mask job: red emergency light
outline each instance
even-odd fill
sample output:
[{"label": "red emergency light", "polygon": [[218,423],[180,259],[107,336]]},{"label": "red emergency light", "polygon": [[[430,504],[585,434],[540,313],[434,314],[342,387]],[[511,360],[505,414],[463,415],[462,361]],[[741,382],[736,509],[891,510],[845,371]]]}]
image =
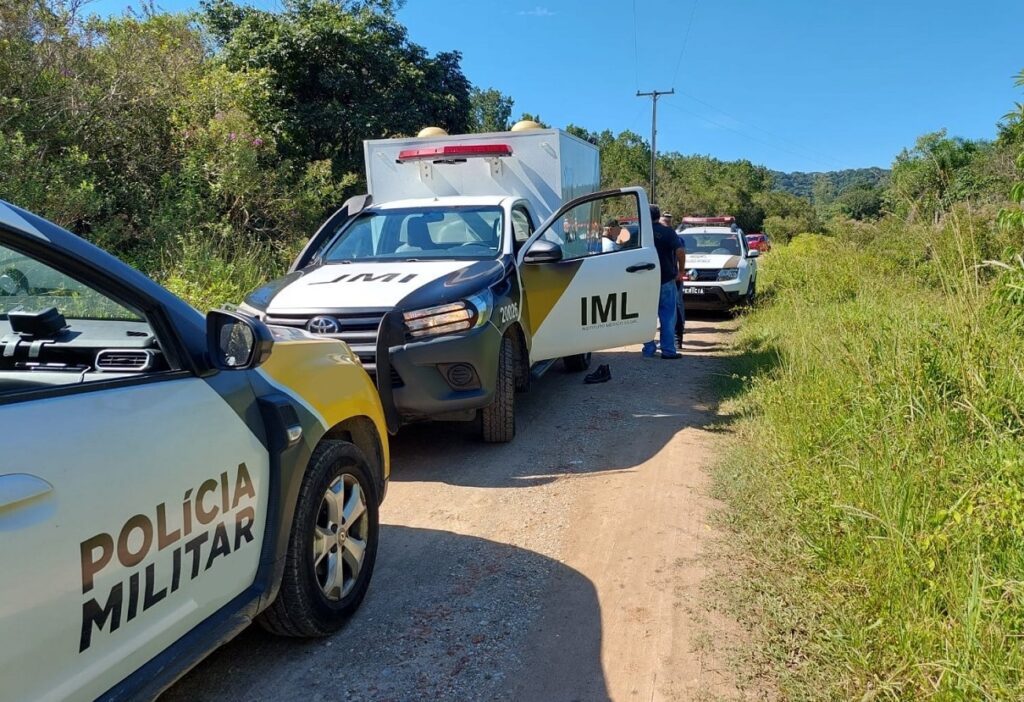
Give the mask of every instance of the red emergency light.
[{"label": "red emergency light", "polygon": [[450,145],[404,150],[400,151],[397,161],[399,163],[414,161],[428,160],[437,163],[462,161],[468,158],[504,157],[511,156],[512,150],[508,144],[477,144],[475,145]]},{"label": "red emergency light", "polygon": [[716,216],[712,217],[683,217],[681,221],[682,224],[694,225],[698,226],[705,225],[715,225],[730,226],[736,223],[735,217],[731,216]]}]

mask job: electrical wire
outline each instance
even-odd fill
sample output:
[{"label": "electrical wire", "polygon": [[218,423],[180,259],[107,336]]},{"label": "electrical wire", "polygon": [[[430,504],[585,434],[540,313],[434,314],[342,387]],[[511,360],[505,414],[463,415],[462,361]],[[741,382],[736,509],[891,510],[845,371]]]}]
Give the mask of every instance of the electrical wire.
[{"label": "electrical wire", "polygon": [[683,40],[680,50],[672,80],[670,85],[674,89],[676,84],[683,57],[693,25],[693,21],[697,5],[699,0],[693,0],[690,14]]},{"label": "electrical wire", "polygon": [[634,69],[636,90],[639,91],[639,78],[638,55],[638,42],[636,0],[632,0],[633,23],[634,37]]},{"label": "electrical wire", "polygon": [[790,145],[805,151],[807,155],[813,155],[819,163],[832,162],[830,168],[837,166],[843,167],[842,161],[816,150],[810,149],[798,143],[769,131],[757,125],[748,123],[738,117],[729,113],[717,106],[698,97],[683,91],[678,91],[683,96],[715,111],[744,126],[757,131],[771,138]]},{"label": "electrical wire", "polygon": [[[810,152],[802,149],[803,153],[764,140],[742,131],[731,126],[712,119],[693,111],[668,103],[664,103],[667,107],[695,117],[709,124],[734,133],[753,141],[795,157],[816,162],[826,167],[826,170],[830,170],[835,167],[828,164]],[[833,161],[837,165],[842,165],[837,161]]]}]

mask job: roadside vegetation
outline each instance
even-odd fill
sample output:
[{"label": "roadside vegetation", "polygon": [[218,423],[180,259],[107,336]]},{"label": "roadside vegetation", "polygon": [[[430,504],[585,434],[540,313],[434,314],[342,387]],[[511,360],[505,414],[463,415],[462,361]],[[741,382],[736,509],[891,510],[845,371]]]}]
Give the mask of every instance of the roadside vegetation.
[{"label": "roadside vegetation", "polygon": [[[367,138],[414,135],[422,126],[437,125],[453,133],[505,130],[513,123],[513,98],[493,88],[475,86],[464,76],[458,51],[431,54],[415,43],[395,15],[401,0],[284,0],[276,12],[226,0],[202,0],[196,13],[164,13],[148,2],[117,17],[97,17],[82,0],[11,0],[0,4],[0,198],[35,212],[108,249],[203,309],[240,299],[258,284],[281,274],[306,239],[348,197],[365,191],[361,142]],[[811,200],[783,190],[773,173],[748,161],[724,162],[710,157],[660,154],[658,162],[662,207],[680,213],[732,213],[748,231],[764,229],[780,240],[801,231],[824,231],[824,220]],[[616,187],[647,182],[651,147],[640,135],[627,131],[616,135],[598,125],[565,125],[568,130],[601,146],[603,186]],[[855,182],[871,189],[880,176],[851,182],[849,175],[828,180],[833,188]]]},{"label": "roadside vegetation", "polygon": [[863,221],[832,218],[824,234],[802,234],[771,252],[762,267],[763,303],[742,324],[726,408],[736,417],[741,441],[717,478],[737,540],[737,599],[761,635],[758,649],[786,699],[1024,699],[1024,260],[1024,217],[1022,213],[1024,163],[1021,106],[1002,121],[997,141],[978,144],[931,133],[896,159],[879,218]]}]

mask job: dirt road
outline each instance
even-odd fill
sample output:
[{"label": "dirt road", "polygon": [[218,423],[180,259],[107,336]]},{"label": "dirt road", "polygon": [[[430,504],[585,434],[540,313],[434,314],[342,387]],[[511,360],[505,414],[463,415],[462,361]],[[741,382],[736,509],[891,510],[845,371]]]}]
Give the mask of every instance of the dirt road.
[{"label": "dirt road", "polygon": [[727,673],[720,641],[736,634],[736,627],[714,611],[700,587],[710,571],[704,552],[712,535],[706,470],[723,438],[711,429],[716,420],[713,380],[734,322],[690,321],[683,361],[642,360],[637,347],[596,354],[593,363],[610,363],[614,379],[603,385],[584,386],[581,376],[554,369],[520,397],[517,438],[510,445],[492,446],[479,443],[470,424],[431,424],[406,429],[393,441],[393,480],[382,510],[382,533],[376,570],[367,600],[346,629],[326,641],[277,640],[254,627],[220,650],[165,694],[164,700],[543,700],[547,701],[732,699],[739,696]]}]

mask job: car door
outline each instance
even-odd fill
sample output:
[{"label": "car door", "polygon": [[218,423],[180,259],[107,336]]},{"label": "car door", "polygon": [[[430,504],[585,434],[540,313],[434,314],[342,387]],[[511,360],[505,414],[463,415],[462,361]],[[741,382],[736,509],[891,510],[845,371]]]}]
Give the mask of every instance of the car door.
[{"label": "car door", "polygon": [[[654,335],[660,277],[647,199],[643,188],[634,187],[592,194],[569,202],[544,223],[520,249],[517,259],[523,284],[524,322],[529,337],[531,362],[580,354],[649,340]],[[635,217],[640,224],[637,236],[624,245],[602,245],[603,226],[612,219],[624,220]]]},{"label": "car door", "polygon": [[[46,232],[31,234],[0,225],[0,274],[21,284],[0,286],[0,417],[4,437],[0,479],[0,700],[53,699],[91,700],[98,697],[199,624],[251,584],[256,573],[265,525],[269,455],[240,413],[255,400],[244,373],[224,373],[203,380],[180,363],[181,340],[144,295],[89,278],[82,263],[46,253]],[[54,317],[32,313],[51,306],[63,314],[66,329],[55,332],[14,330],[17,312],[27,312],[33,325]],[[231,404],[223,397],[230,384]]]}]

